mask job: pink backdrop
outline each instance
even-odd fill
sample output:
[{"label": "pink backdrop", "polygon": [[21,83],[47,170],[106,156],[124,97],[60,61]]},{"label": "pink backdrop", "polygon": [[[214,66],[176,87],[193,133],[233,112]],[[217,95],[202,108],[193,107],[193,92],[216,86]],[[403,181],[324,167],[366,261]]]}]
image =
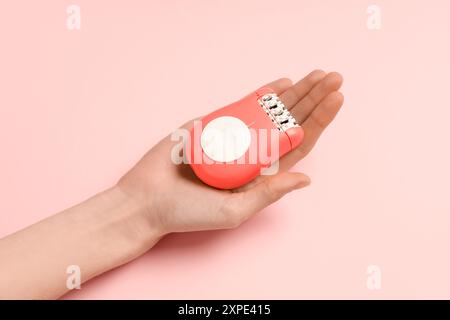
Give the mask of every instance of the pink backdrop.
[{"label": "pink backdrop", "polygon": [[[198,1],[8,1],[0,4],[0,162],[0,236],[6,235],[76,203],[111,185],[150,147],[184,121],[205,113],[234,100],[272,79],[285,76],[297,79],[316,67],[344,74],[345,105],[316,148],[297,168],[310,175],[313,181],[309,188],[289,195],[236,230],[175,235],[167,237],[143,257],[82,286],[81,290],[68,294],[68,298],[450,298],[450,194],[449,145],[450,1],[375,1],[381,10],[381,30],[369,30],[366,25],[368,1]],[[66,7],[73,3],[81,7],[81,30],[68,30]],[[366,285],[368,265],[377,265],[381,270],[381,289],[371,291]],[[265,48],[267,43],[278,43],[274,49]]]}]

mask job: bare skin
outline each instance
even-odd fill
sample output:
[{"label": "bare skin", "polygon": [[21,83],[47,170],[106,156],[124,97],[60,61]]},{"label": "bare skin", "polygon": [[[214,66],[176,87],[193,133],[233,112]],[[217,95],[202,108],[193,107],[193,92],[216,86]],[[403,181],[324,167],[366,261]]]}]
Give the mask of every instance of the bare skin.
[{"label": "bare skin", "polygon": [[[142,159],[111,188],[94,196],[82,203],[50,217],[0,240],[0,299],[51,299],[59,297],[68,291],[66,284],[67,276],[66,270],[69,265],[76,265],[80,267],[83,282],[132,260],[149,250],[165,235],[169,233],[234,228],[264,208],[290,192],[308,185],[311,181],[305,174],[287,171],[309,153],[326,127],[330,124],[343,104],[343,95],[338,91],[342,84],[342,78],[338,73],[315,70],[294,85],[289,79],[279,79],[267,85],[276,91],[282,100],[302,126],[305,132],[304,143],[280,160],[280,171],[275,175],[259,177],[239,189],[228,191],[215,189],[207,186],[198,180],[187,165],[175,165],[169,156],[175,143],[168,136],[151,149]],[[193,120],[182,127],[191,128]]]}]

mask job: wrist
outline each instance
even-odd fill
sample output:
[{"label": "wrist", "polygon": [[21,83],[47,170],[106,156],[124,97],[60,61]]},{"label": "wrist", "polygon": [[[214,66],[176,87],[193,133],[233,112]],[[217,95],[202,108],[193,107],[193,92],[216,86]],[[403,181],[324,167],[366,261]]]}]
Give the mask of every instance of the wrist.
[{"label": "wrist", "polygon": [[[94,276],[126,263],[143,254],[159,241],[162,235],[157,225],[153,225],[145,216],[145,207],[122,191],[119,187],[115,186],[100,193],[68,211],[69,219],[77,235],[82,234],[84,242],[79,246],[82,250],[78,250],[71,260],[80,266],[84,272],[85,276],[84,280],[88,280]],[[93,262],[92,257],[97,257]]]},{"label": "wrist", "polygon": [[105,201],[110,203],[115,206],[110,215],[107,219],[112,231],[122,238],[130,247],[130,254],[137,253],[142,253],[150,249],[153,245],[157,243],[164,233],[157,219],[151,219],[151,215],[148,214],[149,209],[146,203],[135,198],[126,193],[118,184],[104,192]]},{"label": "wrist", "polygon": [[[56,298],[68,291],[66,269],[73,265],[77,266],[81,272],[81,281],[84,282],[98,275],[128,262],[149,250],[162,236],[157,225],[153,225],[145,216],[145,208],[122,192],[118,187],[112,187],[75,206],[48,218],[8,237],[0,243],[0,260],[2,261],[0,271],[0,284],[5,287],[10,287],[14,289],[9,291],[7,296],[37,299]],[[13,246],[13,250],[5,249],[9,246]],[[16,277],[8,276],[15,273]]]}]

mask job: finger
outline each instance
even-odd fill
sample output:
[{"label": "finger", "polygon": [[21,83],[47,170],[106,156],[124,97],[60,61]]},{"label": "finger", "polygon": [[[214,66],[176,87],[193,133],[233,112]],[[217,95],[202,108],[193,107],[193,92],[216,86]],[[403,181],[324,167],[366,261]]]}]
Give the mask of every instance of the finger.
[{"label": "finger", "polygon": [[292,108],[291,112],[297,121],[301,125],[323,99],[328,96],[331,92],[336,91],[341,87],[343,81],[342,77],[339,73],[335,72],[331,72],[322,80],[317,84],[314,87],[311,91]]},{"label": "finger", "polygon": [[273,176],[274,174],[279,172],[280,166],[279,162],[277,161],[278,162],[274,162],[270,168],[267,168],[267,170],[275,170],[275,173],[271,174],[261,174],[249,182],[242,186],[232,190],[232,192],[241,192],[249,190],[253,188],[258,184],[269,178]]},{"label": "finger", "polygon": [[280,160],[280,167],[281,171],[287,170],[309,153],[325,129],[332,121],[340,109],[344,101],[344,97],[342,93],[336,91],[329,94],[317,107],[306,120],[302,125],[304,132],[304,139],[301,145],[296,149],[292,151]]},{"label": "finger", "polygon": [[[272,89],[278,95],[280,95],[286,90],[292,86],[292,81],[288,78],[280,78],[265,85],[262,87],[268,87]],[[180,128],[190,130],[193,126],[194,122],[201,119],[201,117],[197,117],[197,118],[190,120],[183,124]]]},{"label": "finger", "polygon": [[280,98],[288,109],[290,109],[301,99],[320,81],[326,76],[325,72],[321,70],[314,70],[305,77],[292,86],[281,95]]},{"label": "finger", "polygon": [[253,214],[259,211],[278,200],[286,194],[294,190],[302,188],[310,184],[310,180],[309,177],[301,173],[283,172],[270,177],[246,191],[232,194],[231,207],[236,208],[238,205],[239,209],[237,211],[239,216],[237,220],[243,221],[250,217]]},{"label": "finger", "polygon": [[276,80],[265,85],[262,87],[268,87],[272,89],[277,95],[281,95],[284,92],[289,88],[292,87],[292,80],[291,80],[288,78],[281,78],[277,80]]}]

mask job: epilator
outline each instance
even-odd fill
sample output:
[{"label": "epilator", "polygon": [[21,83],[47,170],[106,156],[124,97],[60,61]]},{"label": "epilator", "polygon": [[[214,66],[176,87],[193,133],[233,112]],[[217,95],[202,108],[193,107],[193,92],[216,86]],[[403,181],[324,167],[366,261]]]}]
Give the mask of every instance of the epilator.
[{"label": "epilator", "polygon": [[252,180],[260,174],[261,170],[270,166],[287,153],[300,145],[303,139],[304,134],[302,129],[280,99],[273,90],[267,87],[263,87],[242,99],[227,106],[221,108],[196,121],[190,133],[190,150],[186,151],[189,163],[197,177],[205,183],[213,187],[221,189],[233,189],[244,185]]}]

